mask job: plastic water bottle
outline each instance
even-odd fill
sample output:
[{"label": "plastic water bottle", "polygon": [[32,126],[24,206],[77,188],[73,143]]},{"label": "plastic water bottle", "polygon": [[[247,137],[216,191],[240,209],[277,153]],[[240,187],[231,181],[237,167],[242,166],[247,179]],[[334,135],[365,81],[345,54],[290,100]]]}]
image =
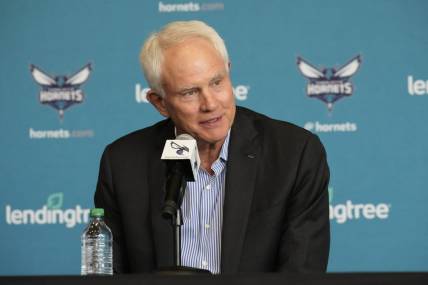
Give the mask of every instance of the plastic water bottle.
[{"label": "plastic water bottle", "polygon": [[113,254],[112,250],[113,238],[111,231],[105,223],[104,220],[104,209],[100,208],[93,208],[90,212],[91,221],[84,231],[81,237],[81,275],[113,275]]}]

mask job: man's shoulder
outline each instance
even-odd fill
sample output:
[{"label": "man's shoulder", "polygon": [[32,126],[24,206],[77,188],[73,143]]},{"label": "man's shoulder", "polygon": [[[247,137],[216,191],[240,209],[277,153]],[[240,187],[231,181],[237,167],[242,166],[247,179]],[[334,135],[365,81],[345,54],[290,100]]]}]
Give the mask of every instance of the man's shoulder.
[{"label": "man's shoulder", "polygon": [[[305,152],[310,158],[317,158],[325,156],[325,150],[321,141],[317,135],[307,130],[292,123],[271,118],[267,116],[250,110],[245,108],[239,108],[239,116],[240,126],[245,126],[253,131],[244,133],[246,135],[251,133],[254,137],[252,140],[259,143],[259,145],[263,150],[266,162],[273,159],[280,159],[282,162],[285,157],[289,161],[293,161],[293,163],[299,163],[295,160],[301,158]],[[238,131],[234,137],[242,137],[243,132]],[[286,164],[277,164],[281,166]],[[240,128],[234,128],[237,130]]]},{"label": "man's shoulder", "polygon": [[268,116],[251,110],[244,107],[237,107],[237,113],[241,120],[247,120],[252,123],[252,124],[257,131],[265,136],[270,137],[282,138],[289,139],[301,139],[305,140],[310,137],[314,136],[311,132],[290,122],[272,118]]}]

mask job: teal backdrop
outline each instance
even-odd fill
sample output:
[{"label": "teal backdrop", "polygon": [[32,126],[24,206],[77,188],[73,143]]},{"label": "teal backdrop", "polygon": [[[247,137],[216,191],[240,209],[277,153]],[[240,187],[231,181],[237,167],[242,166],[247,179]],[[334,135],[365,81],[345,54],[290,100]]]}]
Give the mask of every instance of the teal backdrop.
[{"label": "teal backdrop", "polygon": [[138,55],[144,39],[153,31],[173,20],[200,19],[213,26],[225,40],[232,64],[231,74],[237,103],[275,118],[292,122],[317,134],[325,145],[331,170],[330,192],[331,250],[328,271],[333,272],[388,271],[428,271],[428,124],[428,1],[419,0],[346,0],[247,1],[205,0],[120,1],[108,0],[0,0],[0,275],[80,274],[80,235],[87,221],[88,209],[92,207],[100,156],[106,145],[121,136],[159,121],[161,117],[145,99],[146,84],[139,65]]}]

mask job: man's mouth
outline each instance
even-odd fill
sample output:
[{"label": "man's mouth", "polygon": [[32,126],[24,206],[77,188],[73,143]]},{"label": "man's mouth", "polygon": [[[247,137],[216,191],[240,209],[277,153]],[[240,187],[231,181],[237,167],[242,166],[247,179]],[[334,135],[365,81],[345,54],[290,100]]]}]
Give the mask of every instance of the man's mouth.
[{"label": "man's mouth", "polygon": [[219,117],[215,117],[208,120],[201,121],[200,124],[203,125],[208,126],[213,125],[220,121],[222,118],[222,116],[217,116]]}]

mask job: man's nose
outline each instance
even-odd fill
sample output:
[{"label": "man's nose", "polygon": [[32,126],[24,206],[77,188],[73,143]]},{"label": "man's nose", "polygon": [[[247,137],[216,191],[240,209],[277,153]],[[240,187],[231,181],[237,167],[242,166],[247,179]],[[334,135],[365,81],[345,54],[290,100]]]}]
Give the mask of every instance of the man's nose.
[{"label": "man's nose", "polygon": [[216,95],[213,91],[209,90],[204,90],[201,95],[201,104],[200,106],[202,111],[206,112],[215,110],[216,109],[218,105],[218,101],[217,100]]}]

